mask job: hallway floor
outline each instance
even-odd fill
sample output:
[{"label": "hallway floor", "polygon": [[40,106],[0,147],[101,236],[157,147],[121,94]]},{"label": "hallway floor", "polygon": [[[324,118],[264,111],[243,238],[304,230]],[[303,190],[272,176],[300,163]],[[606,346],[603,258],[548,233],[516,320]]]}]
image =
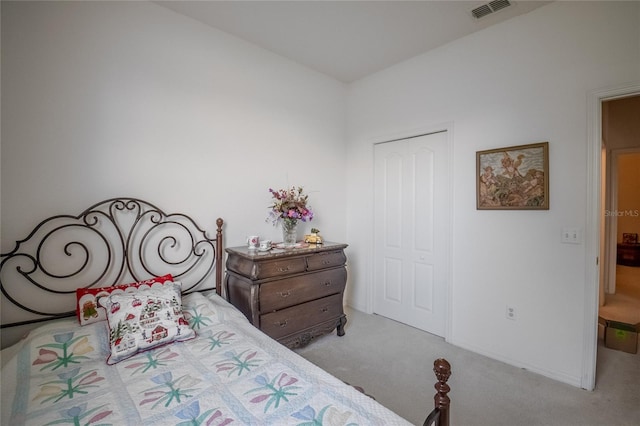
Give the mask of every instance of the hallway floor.
[{"label": "hallway floor", "polygon": [[605,305],[599,308],[599,316],[609,320],[617,321],[632,324],[636,324],[640,323],[640,267],[636,267],[616,265],[616,294],[605,294]]}]

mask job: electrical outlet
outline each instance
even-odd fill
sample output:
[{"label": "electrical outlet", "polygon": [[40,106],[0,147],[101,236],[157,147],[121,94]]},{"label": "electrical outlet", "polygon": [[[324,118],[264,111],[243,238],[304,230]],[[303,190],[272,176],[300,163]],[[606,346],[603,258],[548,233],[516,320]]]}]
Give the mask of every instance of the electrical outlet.
[{"label": "electrical outlet", "polygon": [[507,305],[506,308],[506,318],[510,320],[516,320],[516,311],[514,307],[509,305]]}]

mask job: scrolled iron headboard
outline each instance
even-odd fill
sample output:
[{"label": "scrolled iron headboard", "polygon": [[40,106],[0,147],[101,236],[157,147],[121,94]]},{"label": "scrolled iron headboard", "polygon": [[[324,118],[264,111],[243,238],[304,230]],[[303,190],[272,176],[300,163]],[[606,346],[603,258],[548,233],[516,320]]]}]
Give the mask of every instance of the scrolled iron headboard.
[{"label": "scrolled iron headboard", "polygon": [[213,240],[187,215],[180,213],[167,214],[152,204],[136,198],[112,198],[93,205],[77,216],[57,215],[44,220],[24,239],[17,242],[13,250],[0,256],[0,288],[3,296],[1,328],[20,326],[75,315],[75,288],[103,287],[142,280],[171,273],[176,281],[182,281],[183,293],[215,289],[220,295],[222,287],[223,256],[222,233],[223,220],[218,217],[216,235]]}]

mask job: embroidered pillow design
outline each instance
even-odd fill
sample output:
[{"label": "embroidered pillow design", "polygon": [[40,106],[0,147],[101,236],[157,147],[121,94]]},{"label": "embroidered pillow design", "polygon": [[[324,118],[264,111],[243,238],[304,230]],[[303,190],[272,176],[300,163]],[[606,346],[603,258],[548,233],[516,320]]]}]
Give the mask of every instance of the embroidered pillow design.
[{"label": "embroidered pillow design", "polygon": [[108,296],[112,293],[134,291],[142,285],[151,286],[156,283],[163,283],[166,281],[174,281],[171,273],[163,276],[128,284],[122,284],[114,286],[98,288],[82,288],[76,289],[76,311],[79,322],[81,326],[105,320],[107,319],[106,312],[104,308],[99,303],[100,297]]},{"label": "embroidered pillow design", "polygon": [[182,341],[195,338],[195,332],[189,327],[189,323],[183,316],[181,300],[181,284],[176,282],[167,281],[163,284],[150,287],[142,287],[134,292],[114,293],[109,296],[100,299],[100,304],[106,309],[108,322],[110,347],[111,353],[107,361],[110,365],[130,357],[138,353],[177,341]]}]

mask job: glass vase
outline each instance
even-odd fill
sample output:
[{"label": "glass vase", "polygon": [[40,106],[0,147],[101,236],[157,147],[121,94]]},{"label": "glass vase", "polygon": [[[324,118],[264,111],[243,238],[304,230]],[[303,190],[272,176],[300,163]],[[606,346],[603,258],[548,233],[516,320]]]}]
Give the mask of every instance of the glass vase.
[{"label": "glass vase", "polygon": [[283,243],[285,247],[292,247],[296,245],[297,239],[297,224],[298,226],[297,220],[293,219],[283,219],[282,221]]}]

